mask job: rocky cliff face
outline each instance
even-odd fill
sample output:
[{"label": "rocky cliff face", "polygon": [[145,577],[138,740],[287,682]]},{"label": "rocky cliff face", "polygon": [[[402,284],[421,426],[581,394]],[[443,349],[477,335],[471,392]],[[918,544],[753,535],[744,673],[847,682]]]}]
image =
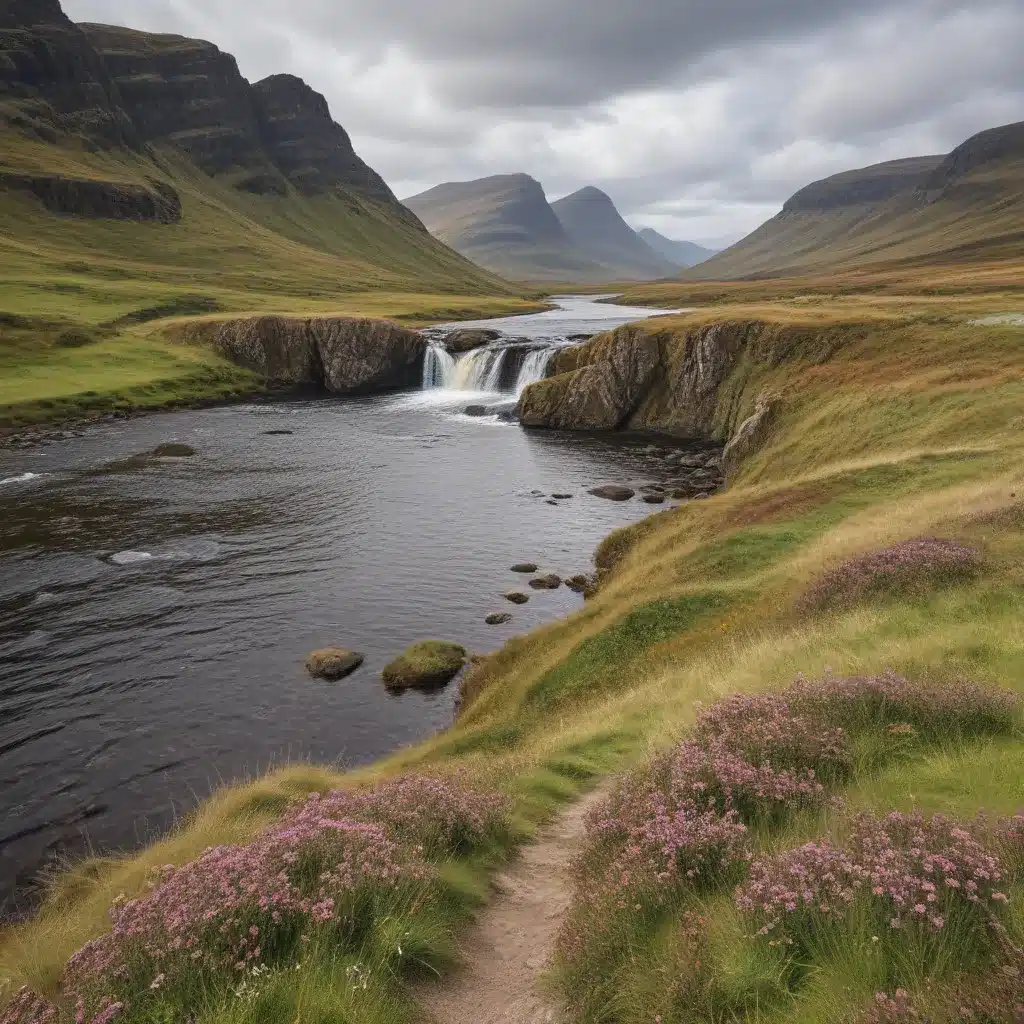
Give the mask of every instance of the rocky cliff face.
[{"label": "rocky cliff face", "polygon": [[0,188],[25,192],[35,196],[50,212],[98,218],[125,220],[149,221],[167,224],[180,222],[182,211],[180,198],[173,186],[154,180],[145,185],[69,178],[55,175],[25,175],[0,172]]},{"label": "rocky cliff face", "polygon": [[62,135],[73,134],[92,147],[130,146],[137,149],[139,142],[135,127],[121,106],[119,94],[106,68],[83,31],[66,17],[57,0],[6,0],[0,6],[0,126],[7,125],[52,143]]},{"label": "rocky cliff face", "polygon": [[258,120],[249,85],[240,73],[234,58],[211,43],[172,35],[151,34],[114,26],[86,24],[80,27],[111,75],[127,111],[144,142],[170,142],[184,151],[204,172],[214,175],[236,168],[273,176],[275,169],[263,149]]},{"label": "rocky cliff face", "polygon": [[405,329],[387,321],[346,318],[323,318],[305,319],[263,316],[225,322],[216,326],[214,344],[218,351],[233,362],[276,382],[320,386],[333,393],[344,394],[365,393],[410,386],[421,383],[426,340],[417,332]]},{"label": "rocky cliff face", "polygon": [[795,193],[783,206],[783,214],[824,212],[844,207],[880,204],[902,194],[909,197],[944,160],[940,155],[895,160],[837,174],[811,184]]},{"label": "rocky cliff face", "polygon": [[920,183],[920,192],[930,197],[972,171],[985,165],[1007,160],[1024,160],[1024,122],[1018,122],[983,131],[973,136],[957,147]]},{"label": "rocky cliff face", "polygon": [[520,420],[525,426],[564,429],[632,429],[662,432],[682,437],[732,441],[729,463],[730,472],[766,443],[782,404],[779,397],[762,392],[762,376],[785,362],[819,363],[829,360],[841,345],[857,336],[857,330],[800,327],[753,321],[735,321],[684,329],[655,330],[645,326],[627,326],[555,356],[549,377],[526,388],[519,403]]},{"label": "rocky cliff face", "polygon": [[393,194],[382,178],[357,156],[346,131],[332,120],[327,100],[298,77],[283,74],[269,77],[252,86],[252,93],[259,120],[263,144],[270,159],[297,191],[304,195],[316,195],[344,185],[383,202],[398,203]]},{"label": "rocky cliff face", "polygon": [[[148,144],[173,145],[210,176],[226,175],[235,187],[258,194],[287,194],[290,188],[307,197],[347,189],[386,205],[420,230],[422,226],[395,198],[383,180],[358,157],[345,130],[332,120],[326,99],[293,75],[275,75],[252,86],[241,74],[235,58],[206,41],[98,24],[74,25],[63,12],[57,0],[0,0],[0,128],[11,127],[53,143],[72,135],[94,147],[128,146],[140,151]],[[86,205],[79,212],[90,216]]]}]

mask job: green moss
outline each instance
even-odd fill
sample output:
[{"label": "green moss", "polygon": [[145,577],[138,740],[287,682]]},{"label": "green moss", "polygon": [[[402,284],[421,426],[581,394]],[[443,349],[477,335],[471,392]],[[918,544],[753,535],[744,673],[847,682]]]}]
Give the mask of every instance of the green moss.
[{"label": "green moss", "polygon": [[450,642],[427,640],[412,645],[399,657],[383,668],[382,677],[389,688],[400,689],[415,687],[431,687],[443,685],[452,679],[465,665],[467,651],[464,647]]}]

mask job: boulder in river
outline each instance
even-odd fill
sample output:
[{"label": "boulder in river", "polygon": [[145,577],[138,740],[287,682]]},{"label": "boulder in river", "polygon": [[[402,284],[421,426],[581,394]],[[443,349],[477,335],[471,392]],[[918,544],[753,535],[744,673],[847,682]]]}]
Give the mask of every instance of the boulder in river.
[{"label": "boulder in river", "polygon": [[293,435],[294,431],[286,429],[274,429],[265,431],[263,433],[268,436],[278,436]]},{"label": "boulder in river", "polygon": [[558,575],[551,573],[528,581],[530,587],[537,590],[554,590],[559,588],[562,584],[562,580]]},{"label": "boulder in river", "polygon": [[554,499],[561,500],[567,500],[572,498],[574,494],[568,493],[555,493],[551,495]]},{"label": "boulder in river", "polygon": [[169,443],[158,446],[152,453],[154,457],[161,458],[182,458],[191,457],[196,455],[196,451],[188,445],[177,443]]},{"label": "boulder in river", "polygon": [[473,417],[482,417],[488,415],[488,410],[486,406],[475,404],[466,407],[464,411],[465,415]]},{"label": "boulder in river", "polygon": [[594,496],[613,501],[627,501],[634,497],[636,492],[632,489],[628,487],[617,485],[604,485],[591,489],[589,493]]},{"label": "boulder in river", "polygon": [[523,562],[512,566],[511,571],[516,573],[525,574],[530,574],[535,573],[538,569],[538,564],[527,562]]},{"label": "boulder in river", "polygon": [[663,504],[665,500],[665,495],[657,492],[650,492],[643,495],[642,498],[643,502],[649,504]]},{"label": "boulder in river", "polygon": [[364,661],[364,655],[337,647],[330,647],[312,652],[307,659],[306,664],[307,670],[312,677],[330,680],[338,680],[350,674],[360,667]]},{"label": "boulder in river", "polygon": [[529,600],[529,596],[523,592],[511,591],[505,594],[505,599],[510,602],[516,605],[521,605],[526,604]]},{"label": "boulder in river", "polygon": [[386,666],[382,673],[383,680],[389,689],[400,690],[410,688],[430,688],[444,685],[457,675],[466,663],[467,653],[463,646],[448,642],[429,640],[413,644],[401,655]]},{"label": "boulder in river", "polygon": [[478,329],[464,328],[450,332],[444,339],[444,346],[450,352],[456,354],[467,352],[486,345],[499,339],[502,335],[499,331],[491,329]]},{"label": "boulder in river", "polygon": [[500,625],[505,624],[511,621],[513,617],[511,613],[504,612],[502,613],[492,613],[485,618],[485,623],[489,625]]}]

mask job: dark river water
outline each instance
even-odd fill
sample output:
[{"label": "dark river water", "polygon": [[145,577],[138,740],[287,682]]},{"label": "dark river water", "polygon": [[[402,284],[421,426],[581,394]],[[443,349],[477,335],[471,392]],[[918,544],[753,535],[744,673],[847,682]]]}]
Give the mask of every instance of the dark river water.
[{"label": "dark river water", "polygon": [[[523,559],[564,575],[588,570],[595,545],[612,529],[653,511],[638,500],[619,505],[586,495],[592,485],[655,480],[661,463],[649,439],[523,431],[517,424],[461,413],[477,394],[439,388],[356,400],[320,399],[163,414],[91,427],[82,436],[24,452],[0,453],[0,903],[10,913],[30,899],[32,877],[54,857],[135,846],[152,838],[219,784],[294,758],[347,765],[366,762],[451,724],[457,685],[437,693],[388,694],[380,680],[381,667],[410,643],[423,638],[452,639],[479,653],[578,607],[582,599],[565,589],[533,593],[528,605],[514,609],[501,595],[526,581],[508,569]],[[490,323],[514,335],[562,345],[565,335],[590,333],[649,313],[571,300],[555,313]],[[343,645],[367,654],[363,668],[336,685],[308,678],[302,664],[310,649]],[[144,457],[165,442],[185,442],[198,453],[190,459]],[[513,611],[513,622],[490,628],[482,619],[491,611]],[[573,499],[547,504],[552,492],[572,492]]]}]

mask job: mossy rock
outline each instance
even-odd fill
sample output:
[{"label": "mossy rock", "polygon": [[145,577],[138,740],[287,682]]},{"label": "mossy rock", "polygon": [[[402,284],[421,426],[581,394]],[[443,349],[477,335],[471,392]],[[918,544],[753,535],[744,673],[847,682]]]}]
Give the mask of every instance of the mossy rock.
[{"label": "mossy rock", "polygon": [[557,590],[562,584],[562,580],[557,574],[552,573],[528,581],[530,587],[537,590]]},{"label": "mossy rock", "polygon": [[532,574],[538,570],[538,566],[536,563],[528,562],[522,562],[512,566],[511,571],[516,573],[525,574]]},{"label": "mossy rock", "polygon": [[521,605],[526,604],[529,600],[529,595],[518,591],[511,591],[505,594],[505,598],[510,602],[517,605]]},{"label": "mossy rock", "polygon": [[505,612],[493,613],[486,617],[485,622],[488,625],[501,625],[512,621],[513,616],[509,613]]},{"label": "mossy rock", "polygon": [[334,681],[349,675],[362,665],[364,659],[364,655],[336,647],[331,647],[312,652],[306,662],[306,669],[312,677]]},{"label": "mossy rock", "polygon": [[408,648],[404,653],[386,666],[382,673],[382,678],[389,689],[430,688],[445,685],[465,666],[467,653],[465,648],[455,643],[429,640],[417,643]]}]

